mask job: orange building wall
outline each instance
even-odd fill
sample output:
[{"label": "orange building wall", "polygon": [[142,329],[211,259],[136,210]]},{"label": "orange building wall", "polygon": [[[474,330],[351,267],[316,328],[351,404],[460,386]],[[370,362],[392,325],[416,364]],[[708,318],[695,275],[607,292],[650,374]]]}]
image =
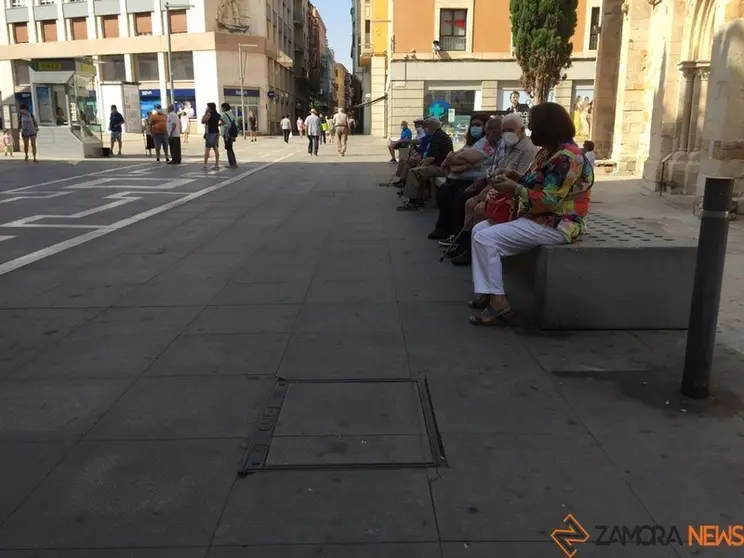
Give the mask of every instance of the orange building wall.
[{"label": "orange building wall", "polygon": [[573,47],[572,54],[582,53],[584,50],[584,41],[586,30],[586,24],[587,0],[578,0],[577,15],[577,25],[572,39]]},{"label": "orange building wall", "polygon": [[432,42],[439,33],[434,29],[435,15],[435,0],[394,0],[394,15],[393,19],[394,25],[393,31],[395,38],[395,53],[407,53],[414,49],[419,53],[430,53],[432,48]]},{"label": "orange building wall", "polygon": [[490,53],[511,53],[511,32],[509,14],[509,0],[474,0],[473,43],[473,52]]}]

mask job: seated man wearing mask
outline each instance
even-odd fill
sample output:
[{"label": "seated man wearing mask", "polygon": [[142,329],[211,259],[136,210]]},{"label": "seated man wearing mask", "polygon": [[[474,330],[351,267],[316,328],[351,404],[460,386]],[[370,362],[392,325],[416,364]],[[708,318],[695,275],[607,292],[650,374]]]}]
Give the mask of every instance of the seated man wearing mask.
[{"label": "seated man wearing mask", "polygon": [[439,216],[434,230],[429,235],[429,239],[444,239],[460,231],[454,229],[453,210],[456,196],[470,186],[473,182],[485,177],[489,168],[503,157],[505,148],[501,140],[501,118],[490,118],[486,116],[477,115],[472,117],[470,127],[468,131],[468,142],[475,140],[471,147],[463,149],[450,155],[443,165],[444,169],[450,171],[446,183],[437,190],[437,203],[439,210]]},{"label": "seated man wearing mask", "polygon": [[[486,195],[492,188],[492,184],[484,178],[479,180],[456,197],[453,208],[453,224],[452,229],[456,233],[465,228],[468,233],[461,235],[456,248],[448,253],[452,258],[453,265],[469,265],[471,261],[470,252],[470,231],[473,226],[484,219],[482,212]],[[493,176],[499,175],[506,171],[511,170],[524,174],[534,159],[537,151],[530,138],[525,135],[524,122],[518,114],[509,114],[504,116],[501,125],[501,137],[506,150],[501,160],[495,160],[489,174]]]},{"label": "seated man wearing mask", "polygon": [[416,133],[416,137],[410,141],[408,145],[412,149],[416,147],[415,151],[410,152],[409,157],[399,157],[398,166],[394,180],[392,181],[392,185],[402,187],[406,176],[409,170],[419,165],[422,160],[424,159],[429,140],[423,127],[423,119],[418,118],[414,122]]},{"label": "seated man wearing mask", "polygon": [[410,199],[397,208],[398,211],[416,211],[424,206],[424,195],[430,179],[438,177],[446,177],[446,172],[441,166],[447,157],[453,150],[452,140],[448,134],[442,130],[442,124],[438,118],[430,117],[423,122],[426,133],[429,137],[429,144],[426,156],[419,167],[411,169],[407,174],[405,190],[402,194]]}]

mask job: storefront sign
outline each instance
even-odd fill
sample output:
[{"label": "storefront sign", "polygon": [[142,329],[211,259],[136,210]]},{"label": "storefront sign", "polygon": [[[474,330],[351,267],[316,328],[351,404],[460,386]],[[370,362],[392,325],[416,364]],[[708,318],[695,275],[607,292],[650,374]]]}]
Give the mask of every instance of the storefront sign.
[{"label": "storefront sign", "polygon": [[[223,93],[224,97],[241,97],[241,92],[240,88],[224,88]],[[243,97],[259,97],[261,92],[257,89],[243,89]]]}]

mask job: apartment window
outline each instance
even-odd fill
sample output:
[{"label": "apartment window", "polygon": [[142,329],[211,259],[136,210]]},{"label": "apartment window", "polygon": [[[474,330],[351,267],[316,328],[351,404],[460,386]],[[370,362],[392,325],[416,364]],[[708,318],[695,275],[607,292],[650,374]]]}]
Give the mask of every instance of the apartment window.
[{"label": "apartment window", "polygon": [[105,38],[115,38],[119,37],[119,17],[116,15],[101,16],[101,26],[104,39]]},{"label": "apartment window", "polygon": [[159,76],[157,54],[140,54],[136,55],[137,80],[141,81],[159,81]]},{"label": "apartment window", "polygon": [[168,12],[169,16],[169,24],[170,30],[172,34],[187,33],[187,19],[186,10],[174,10]]},{"label": "apartment window", "polygon": [[135,35],[139,36],[146,35],[152,35],[152,18],[151,13],[138,13],[133,16]]},{"label": "apartment window", "polygon": [[365,33],[366,35],[370,35],[371,31],[371,20],[367,19],[366,21],[365,19]]},{"label": "apartment window", "polygon": [[10,5],[10,7],[14,8],[19,7],[26,7],[26,0],[11,0]]},{"label": "apartment window", "polygon": [[591,10],[590,25],[589,46],[589,50],[597,50],[598,46],[599,35],[600,29],[600,7],[593,7]]},{"label": "apartment window", "polygon": [[14,60],[13,63],[13,68],[15,83],[18,85],[26,85],[30,84],[30,75],[28,63],[24,60]]},{"label": "apartment window", "polygon": [[102,81],[125,81],[126,79],[125,59],[124,55],[113,55],[109,56],[99,56],[101,77]]},{"label": "apartment window", "polygon": [[194,80],[194,65],[192,52],[175,52],[171,54],[171,61],[173,69],[173,76],[174,80],[180,80],[187,81]]},{"label": "apartment window", "polygon": [[71,36],[73,40],[83,40],[87,39],[87,18],[83,17],[78,18],[70,18],[70,26]]},{"label": "apartment window", "polygon": [[442,9],[440,12],[440,34],[439,41],[441,49],[447,51],[462,51],[466,50],[467,42],[467,10],[462,10]]},{"label": "apartment window", "polygon": [[43,42],[53,42],[57,41],[57,23],[55,19],[50,21],[43,21],[40,23],[41,35]]},{"label": "apartment window", "polygon": [[51,5],[56,3],[56,0],[39,0],[39,4],[42,5]]},{"label": "apartment window", "polygon": [[23,22],[24,23],[12,23],[12,34],[15,45],[16,44],[28,43],[28,28],[27,23]]}]

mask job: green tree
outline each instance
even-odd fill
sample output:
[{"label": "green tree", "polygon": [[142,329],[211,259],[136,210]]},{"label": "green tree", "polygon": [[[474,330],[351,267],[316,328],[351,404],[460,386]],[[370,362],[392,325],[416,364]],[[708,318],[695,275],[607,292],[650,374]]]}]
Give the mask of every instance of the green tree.
[{"label": "green tree", "polygon": [[533,96],[538,104],[547,101],[550,90],[566,77],[564,70],[571,66],[571,57],[573,46],[571,39],[577,23],[577,13],[578,0],[510,0],[511,25],[516,58],[522,70],[522,84],[526,92]]}]

